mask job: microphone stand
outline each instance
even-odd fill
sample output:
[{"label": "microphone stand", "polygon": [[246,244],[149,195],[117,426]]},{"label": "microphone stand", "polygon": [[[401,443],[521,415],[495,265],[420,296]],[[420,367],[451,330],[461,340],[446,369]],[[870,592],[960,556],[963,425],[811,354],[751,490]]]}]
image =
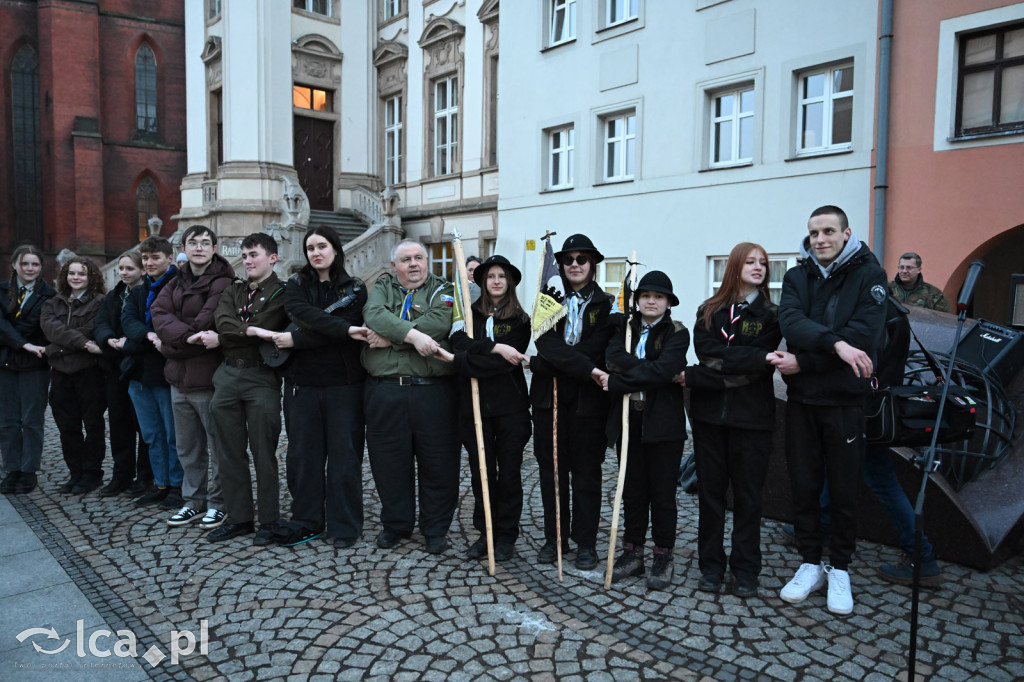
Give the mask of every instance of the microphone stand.
[{"label": "microphone stand", "polygon": [[922,468],[922,479],[914,510],[914,531],[915,539],[912,558],[913,568],[911,617],[910,622],[910,645],[908,657],[908,682],[915,682],[920,586],[921,555],[923,538],[923,511],[929,474],[939,466],[940,462],[936,460],[936,449],[951,379],[962,331],[967,315],[967,309],[977,278],[984,266],[983,261],[975,260],[971,266],[957,305],[957,326],[948,367],[945,376],[936,378],[943,383],[943,388],[931,442],[927,450],[917,458],[917,464]]}]

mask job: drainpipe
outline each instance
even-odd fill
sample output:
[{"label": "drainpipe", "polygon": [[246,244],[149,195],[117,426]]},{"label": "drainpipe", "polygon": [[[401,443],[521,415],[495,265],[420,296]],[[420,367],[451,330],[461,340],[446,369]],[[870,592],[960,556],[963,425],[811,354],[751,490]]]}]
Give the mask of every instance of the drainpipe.
[{"label": "drainpipe", "polygon": [[886,205],[888,185],[888,159],[891,53],[894,0],[882,0],[879,60],[879,75],[877,108],[876,181],[874,186],[873,249],[875,256],[884,268],[884,244],[886,228]]}]

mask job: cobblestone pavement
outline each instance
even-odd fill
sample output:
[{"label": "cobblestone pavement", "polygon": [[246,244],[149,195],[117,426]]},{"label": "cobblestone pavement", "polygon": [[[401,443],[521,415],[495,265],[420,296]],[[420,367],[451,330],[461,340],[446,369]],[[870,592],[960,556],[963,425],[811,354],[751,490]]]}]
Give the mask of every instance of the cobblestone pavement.
[{"label": "cobblestone pavement", "polygon": [[[648,593],[641,579],[604,589],[602,571],[576,571],[568,554],[562,584],[554,566],[535,567],[532,560],[542,541],[537,468],[530,452],[525,458],[526,507],[517,557],[488,576],[485,562],[466,562],[461,555],[476,536],[471,525],[472,496],[465,476],[450,550],[441,558],[425,553],[418,535],[391,551],[380,551],[372,541],[380,530],[377,501],[368,465],[364,464],[366,520],[363,542],[343,551],[318,540],[295,548],[253,548],[250,537],[208,544],[198,526],[171,529],[165,522],[170,513],[150,508],[137,512],[125,498],[59,495],[55,489],[66,474],[50,419],[40,490],[7,498],[112,629],[129,629],[138,637],[140,654],[152,644],[170,642],[171,631],[208,632],[208,651],[152,666],[138,659],[136,671],[158,680],[216,679],[579,680],[683,679],[892,680],[905,668],[911,591],[874,578],[871,566],[896,559],[894,549],[862,542],[852,576],[856,607],[851,617],[834,617],[826,611],[824,591],[795,606],[781,602],[776,593],[799,563],[795,553],[778,539],[779,522],[765,520],[763,532],[765,563],[760,597],[742,601],[730,595],[712,596],[696,592],[696,498],[680,494],[680,537],[675,553],[676,578],[670,591]],[[1018,680],[1024,678],[1024,599],[1021,594],[1024,557],[1018,556],[987,574],[948,564],[945,588],[922,593],[918,671],[933,680]],[[607,543],[614,475],[611,456],[606,462],[606,498],[600,542]],[[0,679],[13,679],[7,653]],[[287,491],[282,483],[282,509],[288,509]],[[5,650],[13,633],[2,632]]]}]

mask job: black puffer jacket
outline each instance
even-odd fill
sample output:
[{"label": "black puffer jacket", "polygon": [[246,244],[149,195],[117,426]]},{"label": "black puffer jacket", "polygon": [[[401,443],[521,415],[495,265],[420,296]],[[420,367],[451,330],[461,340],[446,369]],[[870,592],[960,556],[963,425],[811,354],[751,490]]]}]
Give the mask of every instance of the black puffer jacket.
[{"label": "black puffer jacket", "polygon": [[853,405],[863,402],[869,386],[869,378],[856,377],[851,367],[841,360],[834,351],[834,344],[841,340],[866,353],[876,362],[884,331],[887,291],[887,276],[866,244],[861,243],[860,248],[847,260],[838,265],[826,279],[813,258],[806,258],[785,274],[779,310],[779,321],[789,351],[796,355],[800,369],[798,373],[784,376],[788,389],[788,400],[815,405]]},{"label": "black puffer jacket", "polygon": [[558,378],[560,395],[563,390],[578,392],[578,416],[606,416],[609,405],[608,394],[590,378],[594,368],[605,368],[605,351],[614,329],[608,321],[613,298],[592,282],[579,293],[592,298],[582,312],[581,340],[573,347],[564,342],[564,330],[568,318],[561,319],[556,326],[535,340],[538,354],[531,359],[531,370],[533,374],[530,390],[531,404],[537,408],[552,408],[553,384],[551,379]]},{"label": "black puffer jacket", "polygon": [[151,321],[147,321],[147,302],[151,288],[155,288],[154,299],[178,274],[177,268],[173,267],[154,285],[147,276],[131,290],[121,315],[121,323],[126,341],[123,350],[126,357],[121,366],[123,378],[140,381],[144,386],[159,387],[168,386],[164,373],[165,358],[147,337],[148,332],[154,331]]},{"label": "black puffer jacket", "polygon": [[528,391],[524,371],[521,365],[512,365],[500,355],[491,352],[497,342],[511,346],[524,354],[530,341],[531,326],[529,317],[525,315],[494,321],[494,342],[486,337],[487,315],[481,311],[475,309],[473,319],[474,338],[470,339],[466,332],[456,332],[451,339],[456,364],[460,373],[460,413],[462,417],[472,417],[471,388],[470,378],[478,378],[481,413],[483,417],[501,416],[529,410]]},{"label": "black puffer jacket", "polygon": [[[366,373],[360,363],[360,351],[365,344],[348,337],[349,326],[361,326],[363,322],[362,311],[368,296],[366,286],[362,281],[343,273],[338,282],[315,282],[302,275],[292,276],[285,285],[285,310],[294,326],[291,330],[294,348],[288,362],[281,370],[287,380],[298,386],[334,386],[358,383],[365,379]],[[349,294],[356,295],[351,303],[326,314],[324,309]]]},{"label": "black puffer jacket", "polygon": [[[689,332],[682,323],[672,321],[668,311],[665,315],[648,333],[644,360],[633,355],[640,337],[639,319],[634,319],[629,352],[625,347],[625,328],[621,327],[612,338],[606,350],[606,359],[609,372],[609,392],[615,405],[620,405],[623,394],[643,391],[645,406],[643,411],[642,442],[649,443],[687,439],[684,400],[684,388],[673,381],[686,365],[686,357],[690,343]],[[611,409],[609,416],[608,438],[612,442],[618,442],[621,434],[622,409]]]},{"label": "black puffer jacket", "polygon": [[[728,305],[712,314],[710,329],[704,326],[704,307],[698,309],[694,332],[695,351],[700,364],[686,367],[686,386],[691,389],[690,414],[691,419],[718,425],[755,430],[773,430],[775,425],[775,403],[773,385],[774,367],[765,361],[768,353],[776,350],[782,337],[778,321],[778,308],[760,292],[752,303],[740,310],[738,323],[729,325],[730,310]],[[721,331],[728,324],[735,337],[728,345]]]},{"label": "black puffer jacket", "polygon": [[49,366],[46,356],[39,358],[21,348],[27,343],[40,346],[47,346],[47,340],[40,326],[40,316],[44,305],[55,293],[54,288],[38,278],[30,296],[25,301],[19,316],[9,311],[11,301],[10,282],[0,282],[0,364],[3,368],[15,371],[48,370]]},{"label": "black puffer jacket", "polygon": [[124,356],[123,352],[113,348],[107,343],[111,339],[117,339],[125,336],[121,322],[121,315],[125,306],[129,292],[126,285],[122,280],[106,296],[96,316],[94,323],[94,336],[96,341],[103,353],[100,359],[100,367],[106,371],[120,371],[120,364]]}]

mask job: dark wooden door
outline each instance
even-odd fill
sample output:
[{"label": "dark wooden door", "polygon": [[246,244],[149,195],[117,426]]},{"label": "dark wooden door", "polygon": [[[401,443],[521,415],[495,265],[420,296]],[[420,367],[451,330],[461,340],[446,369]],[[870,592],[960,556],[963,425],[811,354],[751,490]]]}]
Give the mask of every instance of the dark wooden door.
[{"label": "dark wooden door", "polygon": [[333,122],[301,116],[294,116],[294,164],[300,184],[307,195],[312,210],[326,210],[330,211],[334,209],[333,192]]}]

